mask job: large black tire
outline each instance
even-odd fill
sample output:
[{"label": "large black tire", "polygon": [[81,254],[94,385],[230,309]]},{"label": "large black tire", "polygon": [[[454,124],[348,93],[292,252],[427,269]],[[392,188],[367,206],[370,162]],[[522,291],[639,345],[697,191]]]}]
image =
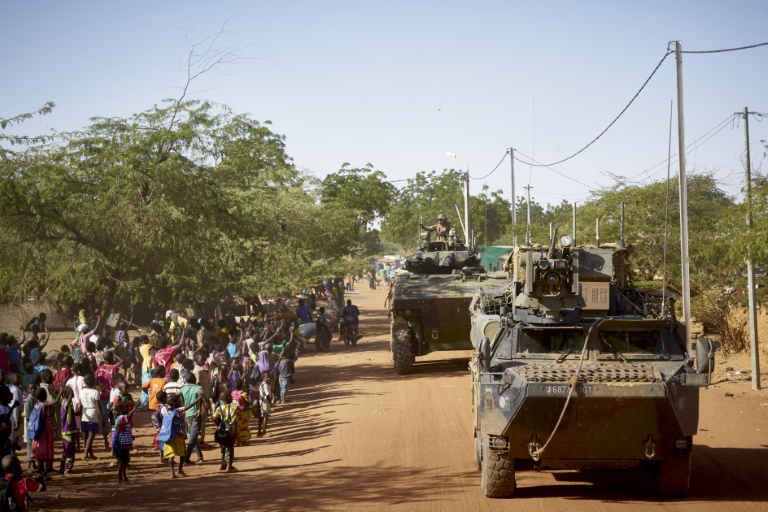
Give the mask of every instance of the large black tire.
[{"label": "large black tire", "polygon": [[486,497],[495,498],[511,497],[514,493],[516,489],[514,461],[505,454],[491,451],[489,447],[488,436],[483,435],[481,438],[482,445],[481,478],[481,490]]},{"label": "large black tire", "polygon": [[666,497],[673,498],[686,496],[689,490],[691,466],[691,453],[683,455],[674,456],[665,460],[661,461],[656,469],[655,480],[655,494],[660,497]]},{"label": "large black tire", "polygon": [[397,374],[402,375],[413,373],[413,366],[415,359],[413,351],[411,331],[407,324],[396,323],[392,327],[392,337],[391,348],[393,356],[394,367]]}]

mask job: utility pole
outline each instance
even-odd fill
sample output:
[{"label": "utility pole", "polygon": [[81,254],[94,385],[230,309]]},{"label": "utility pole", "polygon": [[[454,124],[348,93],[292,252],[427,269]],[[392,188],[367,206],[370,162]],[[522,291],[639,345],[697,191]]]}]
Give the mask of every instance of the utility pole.
[{"label": "utility pole", "polygon": [[470,250],[474,249],[474,243],[472,231],[470,221],[470,179],[468,163],[467,164],[467,171],[465,174],[465,196],[464,200],[465,204],[465,227],[466,231],[467,243],[470,247]]},{"label": "utility pole", "polygon": [[686,343],[690,344],[692,336],[690,294],[690,273],[688,243],[688,225],[686,169],[684,119],[683,85],[682,62],[682,41],[675,41],[676,66],[677,74],[677,99],[678,121],[679,187],[681,243],[682,282],[683,304],[683,320],[686,327]]},{"label": "utility pole", "polygon": [[530,204],[530,191],[533,187],[529,184],[530,185],[525,186],[526,191],[527,209],[527,220],[526,235],[525,246],[529,248],[531,243],[530,236],[531,215]]},{"label": "utility pole", "polygon": [[[511,168],[511,205],[512,227],[513,233],[515,233],[516,223],[516,208],[515,185],[515,178],[514,163],[515,159],[514,152],[514,148],[510,147],[507,152],[510,154]],[[516,234],[513,234],[513,246],[517,246],[517,238]]]},{"label": "utility pole", "polygon": [[745,156],[746,191],[747,211],[746,219],[747,231],[747,262],[748,286],[750,337],[752,385],[752,389],[757,390],[761,389],[756,311],[755,292],[755,281],[754,270],[751,251],[752,239],[752,209],[751,176],[750,144],[749,133],[748,117],[750,113],[745,106],[742,113],[744,122]]}]

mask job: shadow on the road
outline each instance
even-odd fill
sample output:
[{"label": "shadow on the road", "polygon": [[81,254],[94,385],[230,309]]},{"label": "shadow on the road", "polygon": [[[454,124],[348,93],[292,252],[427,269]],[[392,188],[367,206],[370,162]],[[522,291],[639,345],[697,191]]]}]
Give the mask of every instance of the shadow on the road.
[{"label": "shadow on the road", "polygon": [[[182,502],[185,508],[200,510],[293,510],[334,511],[350,506],[370,504],[370,510],[382,510],[389,506],[401,504],[434,503],[437,508],[442,501],[448,509],[448,495],[458,476],[445,467],[438,471],[441,477],[432,481],[428,487],[402,484],[410,480],[416,482],[423,477],[423,469],[377,464],[366,466],[333,466],[332,472],[327,465],[337,463],[336,459],[319,462],[244,470],[236,474],[217,474],[206,477],[204,486],[199,480],[191,479],[178,480],[165,487],[161,497],[150,505],[153,511],[177,510]],[[120,494],[120,503],[141,503],[142,491],[140,485],[124,489]],[[114,498],[102,500],[88,500],[87,505],[103,510],[120,509],[121,505]],[[65,497],[56,501],[55,506],[61,508],[86,505],[85,501]],[[295,470],[291,478],[272,478],[268,473],[284,469]],[[251,498],[244,499],[244,489],[252,489]]]},{"label": "shadow on the road", "polygon": [[[768,450],[761,448],[748,449],[738,448],[715,448],[704,445],[694,446],[692,462],[691,483],[688,496],[674,500],[678,502],[729,501],[759,502],[768,501],[768,489],[766,485],[766,465],[768,461]],[[605,502],[665,502],[670,500],[653,496],[653,477],[650,472],[640,471],[583,470],[579,471],[548,472],[557,483],[550,485],[528,485],[532,472],[518,471],[515,499],[519,500],[549,498],[563,498],[573,500],[597,500]],[[479,486],[479,473],[468,473],[470,479],[474,474]]]}]

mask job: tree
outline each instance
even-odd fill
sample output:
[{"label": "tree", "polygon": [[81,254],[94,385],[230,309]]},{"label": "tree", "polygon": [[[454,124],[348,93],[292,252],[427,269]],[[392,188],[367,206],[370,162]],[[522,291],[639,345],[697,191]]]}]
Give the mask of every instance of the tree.
[{"label": "tree", "polygon": [[[679,229],[680,223],[677,181],[675,179],[642,186],[621,184],[597,192],[591,200],[578,209],[578,240],[594,239],[596,217],[600,219],[600,242],[618,241],[620,233],[620,204],[625,203],[625,242],[634,245],[633,265],[637,279],[644,281],[660,279],[663,271],[665,255],[667,279],[669,283],[680,283],[680,244]],[[733,222],[734,200],[719,188],[713,174],[690,174],[688,178],[689,249],[692,293],[699,293],[714,286],[722,286],[739,266],[730,247],[733,242]],[[665,213],[668,207],[668,218],[665,230]]]},{"label": "tree", "polygon": [[473,228],[478,245],[495,245],[502,235],[509,232],[511,228],[511,213],[510,202],[503,198],[503,193],[500,189],[489,193],[489,187],[484,185],[481,193],[470,198],[470,210]]},{"label": "tree", "polygon": [[169,102],[128,118],[98,118],[84,131],[61,134],[60,145],[32,148],[2,162],[0,228],[15,241],[19,256],[3,262],[2,289],[4,298],[18,297],[22,286],[40,293],[53,288],[59,298],[78,302],[98,300],[104,319],[117,297],[129,302],[143,300],[161,304],[214,301],[236,294],[293,291],[317,259],[341,256],[356,233],[356,219],[347,211],[325,212],[305,188],[284,149],[283,137],[272,133],[266,125],[203,101]]},{"label": "tree", "polygon": [[412,248],[417,245],[419,223],[432,224],[440,212],[446,214],[457,231],[461,232],[460,224],[455,217],[455,205],[463,205],[463,172],[451,169],[438,173],[433,170],[428,173],[423,171],[417,172],[414,178],[409,178],[406,185],[398,190],[391,208],[382,220],[382,238],[402,246]]},{"label": "tree", "polygon": [[395,188],[382,171],[375,170],[372,164],[368,163],[362,168],[352,168],[349,163],[343,163],[339,172],[328,174],[322,183],[320,192],[322,202],[327,205],[334,204],[341,207],[351,209],[357,212],[360,225],[365,228],[377,218],[387,214],[395,194]]}]

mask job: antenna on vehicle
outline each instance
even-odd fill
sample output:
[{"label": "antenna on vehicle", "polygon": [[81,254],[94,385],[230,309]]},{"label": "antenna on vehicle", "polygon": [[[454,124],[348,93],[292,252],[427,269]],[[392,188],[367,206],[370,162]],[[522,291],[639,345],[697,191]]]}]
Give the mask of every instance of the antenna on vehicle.
[{"label": "antenna on vehicle", "polygon": [[576,234],[576,223],[577,203],[575,202],[573,203],[572,224],[572,246],[575,248],[577,244],[576,239],[577,241]]},{"label": "antenna on vehicle", "polygon": [[599,217],[596,217],[596,247],[599,248],[600,246],[600,221]]},{"label": "antenna on vehicle", "polygon": [[621,203],[620,218],[620,236],[619,249],[624,251],[625,247],[625,238],[624,234],[625,220],[625,203],[623,202]]},{"label": "antenna on vehicle", "polygon": [[667,289],[666,280],[667,245],[668,235],[668,215],[670,199],[671,159],[672,126],[673,118],[673,101],[670,101],[670,114],[669,125],[667,175],[666,189],[665,212],[664,232],[663,255],[662,286],[662,294],[661,317],[665,319],[666,313],[666,293]]}]

